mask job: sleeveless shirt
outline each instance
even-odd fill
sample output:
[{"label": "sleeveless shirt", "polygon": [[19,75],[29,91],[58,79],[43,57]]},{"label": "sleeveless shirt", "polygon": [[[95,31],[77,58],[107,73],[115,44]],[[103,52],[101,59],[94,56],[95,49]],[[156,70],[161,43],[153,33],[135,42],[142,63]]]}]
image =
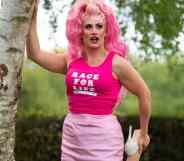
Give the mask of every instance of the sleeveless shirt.
[{"label": "sleeveless shirt", "polygon": [[114,78],[112,74],[112,61],[113,57],[115,54],[111,52],[108,52],[104,61],[99,65],[95,66],[91,66],[87,64],[87,63],[83,57],[79,58],[71,63],[69,64],[65,79],[67,94],[69,107],[69,111],[73,113],[84,114],[104,115],[108,114],[112,114],[114,105],[116,104],[121,86],[121,84],[119,80]]}]

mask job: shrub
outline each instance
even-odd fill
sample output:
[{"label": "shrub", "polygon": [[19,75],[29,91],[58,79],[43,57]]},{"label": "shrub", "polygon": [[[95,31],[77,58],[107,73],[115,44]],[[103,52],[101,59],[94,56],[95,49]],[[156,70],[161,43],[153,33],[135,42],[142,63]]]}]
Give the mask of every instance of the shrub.
[{"label": "shrub", "polygon": [[[64,118],[40,118],[32,117],[30,118],[17,118],[16,135],[16,139],[15,156],[17,161],[60,161],[60,149],[62,126]],[[184,129],[184,120],[180,119],[164,118],[152,118],[150,124],[150,130],[151,142],[149,147],[142,157],[140,161],[183,161],[184,159],[183,149],[184,141],[183,133]],[[139,127],[137,126],[138,120],[134,117],[128,117],[124,120],[121,115],[118,118],[123,128],[122,128],[126,139],[129,124],[132,124],[134,128]]]}]

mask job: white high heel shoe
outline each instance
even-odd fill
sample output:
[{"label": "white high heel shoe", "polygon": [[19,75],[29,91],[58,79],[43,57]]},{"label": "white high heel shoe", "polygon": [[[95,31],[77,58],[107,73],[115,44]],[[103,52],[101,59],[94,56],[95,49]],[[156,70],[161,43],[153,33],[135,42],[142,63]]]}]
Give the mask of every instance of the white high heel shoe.
[{"label": "white high heel shoe", "polygon": [[134,134],[132,137],[132,126],[129,126],[129,131],[128,138],[125,144],[125,151],[128,156],[135,154],[138,150],[139,149],[136,136]]}]

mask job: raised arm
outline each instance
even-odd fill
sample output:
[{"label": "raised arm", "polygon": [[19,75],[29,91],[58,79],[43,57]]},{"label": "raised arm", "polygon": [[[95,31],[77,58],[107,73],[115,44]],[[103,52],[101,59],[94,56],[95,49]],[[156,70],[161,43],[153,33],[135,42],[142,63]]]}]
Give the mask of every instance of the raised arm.
[{"label": "raised arm", "polygon": [[150,140],[148,133],[148,129],[151,111],[151,94],[149,89],[144,81],[135,69],[123,58],[117,55],[116,54],[113,60],[113,72],[115,72],[123,85],[131,92],[137,96],[138,98],[139,103],[140,127],[140,136],[138,140],[139,147],[139,151],[142,152],[146,147],[149,144]]},{"label": "raised arm", "polygon": [[26,50],[28,57],[29,58],[44,68],[49,70],[53,72],[65,74],[66,72],[67,65],[67,61],[66,54],[62,54],[50,53],[45,51],[41,49],[40,48],[39,42],[37,34],[37,4],[34,9],[33,15],[29,31],[26,42]]}]

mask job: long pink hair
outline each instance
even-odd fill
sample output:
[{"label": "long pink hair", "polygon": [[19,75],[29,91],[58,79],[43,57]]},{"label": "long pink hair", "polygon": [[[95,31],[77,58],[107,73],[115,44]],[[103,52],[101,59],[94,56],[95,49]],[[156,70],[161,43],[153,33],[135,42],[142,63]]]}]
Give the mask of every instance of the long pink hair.
[{"label": "long pink hair", "polygon": [[[87,11],[90,7],[91,4],[97,6],[98,10],[105,16],[106,26],[107,32],[105,38],[105,42],[104,46],[107,51],[115,53],[123,57],[127,58],[128,48],[126,44],[121,40],[121,31],[118,23],[112,9],[102,0],[93,0],[89,2],[86,0],[77,0],[70,10],[67,18],[66,27],[66,35],[69,42],[68,51],[68,56],[69,62],[71,62],[82,56],[83,51],[82,34],[82,18],[85,13],[91,11]],[[120,103],[122,98],[122,94],[125,94],[125,90],[122,86],[121,90],[116,106]]]},{"label": "long pink hair", "polygon": [[[83,49],[82,38],[82,17],[85,13],[87,8],[90,4],[85,0],[78,0],[72,7],[68,15],[66,25],[66,35],[69,42],[68,50],[68,54],[70,61],[72,61],[82,56]],[[103,14],[105,17],[107,29],[107,31],[105,39],[105,47],[107,51],[113,52],[118,54],[124,57],[126,57],[127,53],[127,47],[125,43],[121,40],[120,35],[121,34],[119,25],[114,14],[113,13],[112,9],[102,0],[93,0],[91,3],[95,4]]]}]

